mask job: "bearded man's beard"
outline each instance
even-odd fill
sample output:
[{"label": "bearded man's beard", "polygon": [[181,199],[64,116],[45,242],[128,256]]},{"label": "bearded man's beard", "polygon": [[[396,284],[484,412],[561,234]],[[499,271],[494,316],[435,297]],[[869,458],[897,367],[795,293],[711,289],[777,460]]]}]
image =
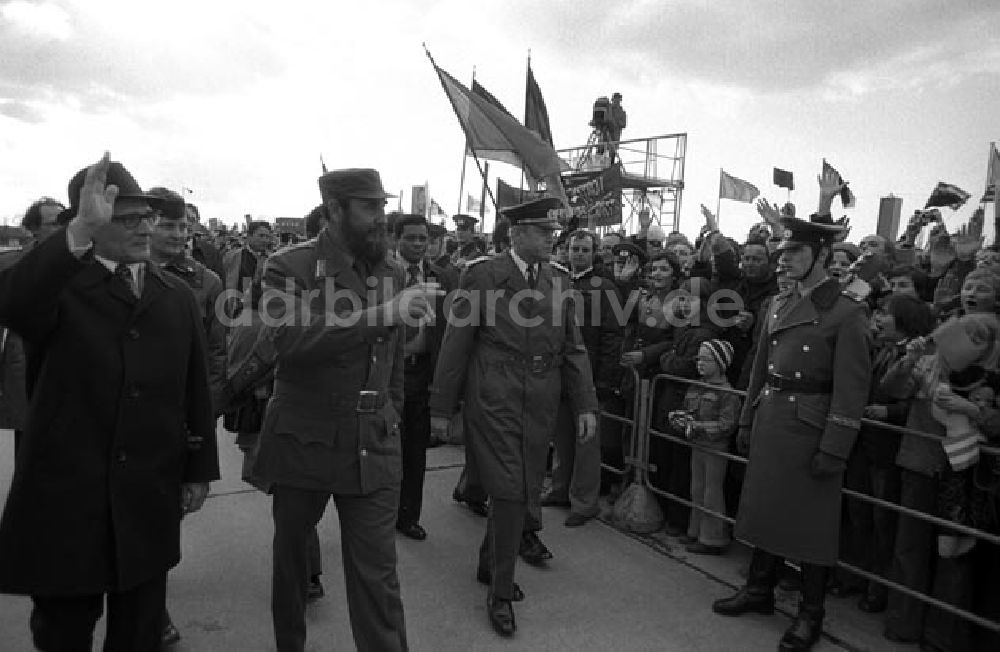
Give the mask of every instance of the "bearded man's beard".
[{"label": "bearded man's beard", "polygon": [[349,249],[355,256],[364,260],[371,266],[385,259],[387,248],[386,230],[384,224],[376,224],[368,228],[359,228],[355,226],[348,220],[343,224],[342,232]]}]

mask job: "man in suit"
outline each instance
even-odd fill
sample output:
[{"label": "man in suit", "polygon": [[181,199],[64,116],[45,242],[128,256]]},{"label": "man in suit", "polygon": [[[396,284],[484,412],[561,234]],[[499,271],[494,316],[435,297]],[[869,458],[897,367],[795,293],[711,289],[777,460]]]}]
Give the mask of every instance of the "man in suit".
[{"label": "man in suit", "polygon": [[67,228],[48,238],[0,276],[0,322],[21,335],[27,345],[29,412],[25,436],[0,526],[0,591],[32,596],[31,632],[39,650],[88,650],[106,598],[108,613],[105,651],[159,651],[167,571],[180,560],[180,516],[200,508],[208,492],[208,483],[219,477],[214,421],[207,379],[205,343],[198,307],[188,286],[149,263],[149,239],[160,201],[144,194],[125,168],[105,155],[98,164],[79,172],[68,185],[73,217]]},{"label": "man in suit", "polygon": [[[443,313],[444,301],[440,301],[433,314],[434,320],[405,326],[404,363],[404,404],[402,416],[402,479],[396,529],[414,540],[424,540],[428,534],[419,523],[426,462],[426,451],[430,438],[429,389],[446,321]],[[456,279],[425,260],[428,237],[428,227],[425,217],[418,215],[403,215],[398,217],[394,227],[398,252],[397,261],[405,267],[406,285],[428,282],[439,282],[446,293],[457,285]]]},{"label": "man in suit", "polygon": [[514,582],[514,571],[529,502],[540,495],[549,444],[562,395],[572,403],[580,439],[585,442],[595,436],[597,403],[586,351],[569,305],[569,278],[548,263],[557,221],[549,217],[549,210],[562,206],[557,199],[545,198],[507,209],[513,246],[509,254],[475,261],[466,268],[454,299],[435,374],[430,403],[433,431],[445,431],[460,399],[464,398],[466,445],[490,499],[487,530],[481,549],[477,578],[490,584],[487,603],[489,621],[500,636],[512,636],[516,628],[511,602],[525,597]]},{"label": "man in suit", "polygon": [[304,610],[308,578],[307,541],[332,495],[340,520],[346,590],[355,644],[362,650],[407,650],[403,610],[396,567],[395,533],[401,476],[399,419],[403,408],[403,322],[415,324],[429,312],[438,293],[435,283],[418,283],[404,289],[404,271],[387,259],[385,203],[388,196],[375,169],[334,170],[319,177],[319,188],[331,222],[317,239],[281,250],[268,260],[260,309],[272,318],[261,333],[275,353],[274,384],[261,432],[253,475],[272,491],[274,528],[272,614],[278,651],[303,651],[306,637]]}]

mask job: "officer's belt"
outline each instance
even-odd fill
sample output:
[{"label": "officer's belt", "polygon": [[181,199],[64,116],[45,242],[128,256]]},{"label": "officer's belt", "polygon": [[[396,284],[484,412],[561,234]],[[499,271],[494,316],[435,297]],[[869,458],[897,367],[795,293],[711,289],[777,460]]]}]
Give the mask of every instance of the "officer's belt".
[{"label": "officer's belt", "polygon": [[793,393],[812,394],[830,394],[832,391],[832,381],[813,380],[813,379],[787,377],[772,373],[767,374],[767,385],[771,388],[777,391],[784,391]]},{"label": "officer's belt", "polygon": [[545,354],[527,355],[487,344],[490,353],[489,358],[491,362],[498,362],[536,374],[543,374],[561,366],[563,359],[562,354]]},{"label": "officer's belt", "polygon": [[318,390],[313,386],[276,379],[274,389],[274,396],[279,397],[287,404],[308,409],[314,406],[320,409],[329,410],[335,414],[366,413],[373,413],[382,409],[388,402],[388,391],[362,390],[355,393],[346,393]]}]

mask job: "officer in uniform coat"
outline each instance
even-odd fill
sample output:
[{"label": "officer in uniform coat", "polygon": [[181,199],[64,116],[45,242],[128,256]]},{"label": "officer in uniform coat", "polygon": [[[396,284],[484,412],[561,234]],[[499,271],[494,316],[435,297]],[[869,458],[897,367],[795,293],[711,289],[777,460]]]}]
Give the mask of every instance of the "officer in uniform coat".
[{"label": "officer in uniform coat", "polygon": [[269,258],[265,270],[261,306],[275,321],[261,332],[275,349],[274,386],[260,434],[254,476],[273,493],[274,544],[273,557],[272,614],[278,651],[303,651],[306,635],[304,611],[308,578],[307,538],[320,519],[332,495],[339,516],[347,598],[355,644],[362,650],[407,650],[403,609],[396,566],[395,532],[401,475],[400,416],[403,405],[403,310],[419,318],[426,314],[429,304],[425,297],[431,284],[418,284],[403,290],[404,271],[386,258],[384,205],[387,197],[376,170],[351,169],[327,172],[319,180],[321,194],[330,214],[330,224],[315,240],[284,249]]},{"label": "officer in uniform coat", "polygon": [[458,247],[453,256],[453,263],[459,266],[463,263],[473,260],[485,254],[485,249],[481,240],[475,236],[474,229],[479,220],[472,216],[464,214],[456,214],[453,218],[456,225],[456,236]]},{"label": "officer in uniform coat", "polygon": [[505,210],[512,224],[513,246],[510,253],[472,263],[465,271],[453,301],[431,392],[432,429],[443,432],[462,398],[465,402],[466,444],[490,501],[486,536],[481,547],[478,577],[489,580],[488,615],[493,628],[503,636],[511,636],[516,628],[511,602],[521,595],[514,582],[514,569],[529,499],[540,494],[549,446],[561,396],[571,402],[581,440],[588,440],[595,435],[597,402],[588,359],[570,304],[570,278],[548,264],[553,232],[560,224],[549,216],[549,210],[561,207],[558,199],[544,198]]},{"label": "officer in uniform coat", "polygon": [[780,650],[808,650],[819,638],[822,625],[825,586],[830,567],[837,562],[841,516],[843,471],[856,438],[869,391],[871,338],[866,305],[852,294],[843,292],[837,280],[827,278],[824,268],[833,242],[844,230],[825,215],[814,215],[812,222],[785,216],[778,268],[798,283],[774,298],[761,331],[740,423],[739,444],[744,449],[749,439],[749,458],[734,535],[754,545],[747,583],[735,596],[714,603],[716,613],[732,616],[748,612],[773,613],[775,574],[783,558],[801,561],[803,572],[802,598],[797,617],[780,641]]}]

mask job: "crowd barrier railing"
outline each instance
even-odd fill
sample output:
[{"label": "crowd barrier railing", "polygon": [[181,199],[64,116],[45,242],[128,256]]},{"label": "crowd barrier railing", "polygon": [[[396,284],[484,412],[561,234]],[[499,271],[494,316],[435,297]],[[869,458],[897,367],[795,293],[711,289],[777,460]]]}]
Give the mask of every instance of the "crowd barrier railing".
[{"label": "crowd barrier railing", "polygon": [[[632,446],[634,462],[635,481],[641,483],[654,494],[723,520],[731,525],[735,523],[735,519],[707,508],[654,485],[650,476],[658,468],[649,460],[650,442],[653,437],[698,450],[741,464],[747,464],[748,459],[744,456],[700,446],[683,437],[655,429],[653,407],[657,392],[666,381],[709,388],[734,394],[745,400],[747,392],[730,388],[723,388],[696,380],[668,374],[658,374],[651,379],[641,379],[636,385]],[[996,633],[1000,633],[1000,621],[992,620],[843,561],[839,560],[838,567],[933,606]],[[909,517],[919,519],[943,529],[973,537],[980,541],[1000,546],[1000,536],[995,534],[884,500],[868,494],[844,488],[841,494]],[[941,436],[865,418],[861,422],[869,426],[941,442]],[[981,446],[981,452],[1000,455],[1000,448],[992,446]]]},{"label": "crowd barrier railing", "polygon": [[[619,468],[602,460],[601,468],[624,478],[639,461],[636,456],[634,444],[638,438],[638,429],[636,425],[644,422],[636,418],[640,413],[643,394],[641,390],[643,381],[634,367],[628,367],[624,370],[632,376],[632,387],[637,388],[630,400],[623,396],[621,400],[621,406],[630,408],[626,414],[620,414],[606,410],[606,405],[601,407],[598,414],[600,431],[606,428],[604,421],[614,422],[622,426],[622,455],[623,465]],[[624,434],[627,428],[628,434]],[[631,417],[626,415],[631,413]]]}]

